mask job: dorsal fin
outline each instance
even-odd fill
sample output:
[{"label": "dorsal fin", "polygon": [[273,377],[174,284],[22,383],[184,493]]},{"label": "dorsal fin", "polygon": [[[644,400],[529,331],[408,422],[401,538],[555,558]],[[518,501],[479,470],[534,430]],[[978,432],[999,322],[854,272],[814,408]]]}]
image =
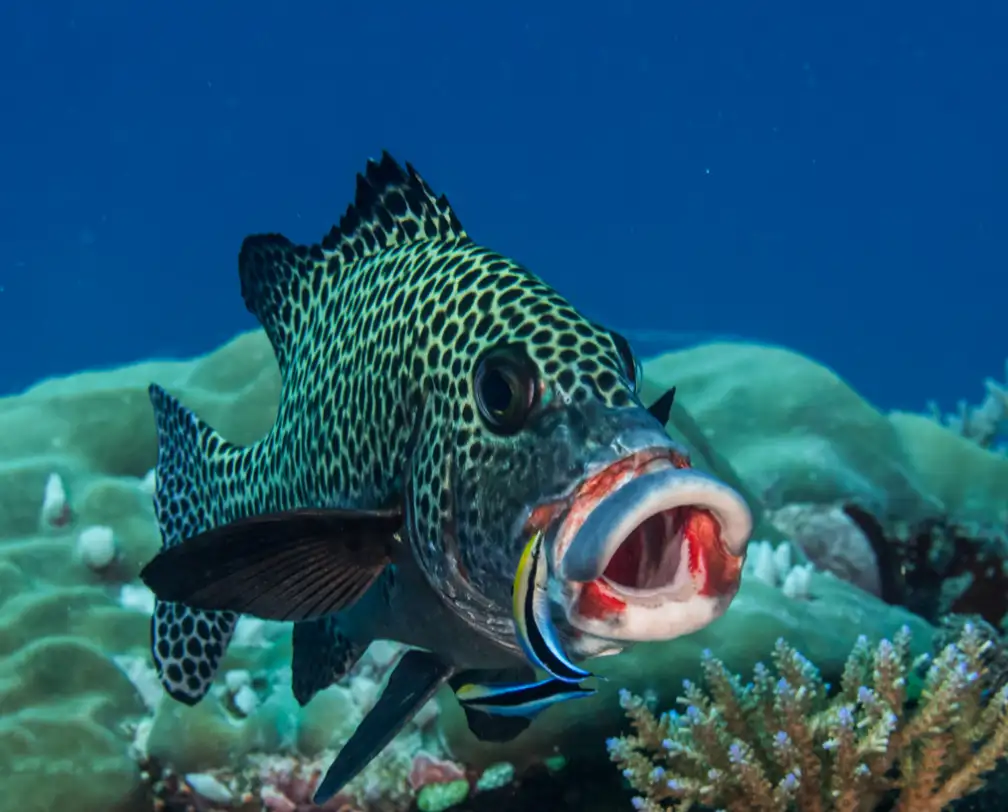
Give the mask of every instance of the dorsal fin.
[{"label": "dorsal fin", "polygon": [[299,246],[280,234],[251,235],[244,240],[239,255],[239,273],[242,295],[246,306],[264,328],[272,344],[282,374],[286,375],[292,348],[305,327],[308,308],[325,287],[326,276],[338,276],[340,270],[380,251],[415,241],[468,239],[445,195],[437,196],[409,163],[403,168],[386,151],[378,162],[369,159],[365,172],[357,175],[355,200],[319,245]]},{"label": "dorsal fin", "polygon": [[408,162],[404,170],[386,151],[379,162],[368,161],[364,174],[358,174],[354,202],[321,242],[325,255],[338,254],[342,263],[350,263],[381,250],[414,241],[427,239],[450,240],[465,239],[467,235],[445,196],[437,196]]}]

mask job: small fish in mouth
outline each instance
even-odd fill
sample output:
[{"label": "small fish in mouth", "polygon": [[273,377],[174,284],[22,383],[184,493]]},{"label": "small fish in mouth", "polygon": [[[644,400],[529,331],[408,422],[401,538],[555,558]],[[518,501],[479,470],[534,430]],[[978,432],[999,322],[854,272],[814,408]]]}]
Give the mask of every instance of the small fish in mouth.
[{"label": "small fish in mouth", "polygon": [[[723,612],[735,594],[752,521],[744,499],[717,479],[690,468],[685,453],[665,434],[674,389],[646,408],[639,397],[639,362],[624,337],[582,315],[571,303],[524,266],[471,240],[445,196],[435,194],[414,168],[384,154],[357,177],[355,200],[319,243],[299,245],[277,233],[247,236],[237,257],[241,295],[270,340],[283,381],[276,422],[264,439],[245,447],[231,443],[159,385],[149,387],[159,439],[154,507],[164,546],[140,574],[157,598],[151,622],[151,654],[165,691],[177,701],[195,705],[209,690],[241,614],[293,623],[292,690],[300,705],[343,677],[375,639],[407,646],[376,703],[341,750],[315,794],[320,805],[352,780],[444,684],[453,690],[475,735],[490,742],[514,738],[553,704],[592,695],[585,660],[618,653],[637,641],[668,639],[697,630]],[[477,166],[491,187],[494,175]]]},{"label": "small fish in mouth", "polygon": [[593,694],[592,690],[576,685],[562,682],[551,677],[534,683],[498,684],[491,686],[468,683],[459,686],[454,693],[464,708],[480,710],[491,715],[509,717],[533,717],[550,705],[560,702]]},{"label": "small fish in mouth", "polygon": [[522,554],[516,574],[513,595],[513,608],[517,638],[525,655],[530,662],[548,673],[553,678],[564,682],[577,683],[591,676],[590,672],[576,666],[565,653],[550,615],[548,588],[548,570],[543,547],[543,532],[536,529]]}]

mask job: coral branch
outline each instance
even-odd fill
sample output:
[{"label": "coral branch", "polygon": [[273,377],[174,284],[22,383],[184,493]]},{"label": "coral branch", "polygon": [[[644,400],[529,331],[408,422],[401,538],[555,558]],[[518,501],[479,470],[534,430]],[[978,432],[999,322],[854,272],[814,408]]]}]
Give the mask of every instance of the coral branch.
[{"label": "coral branch", "polygon": [[908,711],[909,682],[913,672],[908,628],[871,649],[866,639],[859,639],[848,659],[839,687],[831,696],[816,667],[782,640],[773,652],[774,672],[757,665],[751,684],[745,686],[707,651],[702,662],[707,690],[686,682],[683,715],[671,712],[656,718],[641,699],[624,692],[621,700],[636,732],[608,742],[609,755],[638,794],[633,807],[650,812],[691,809],[698,804],[726,809],[765,812],[869,812],[886,796],[894,796],[896,812],[935,812],[984,786],[983,777],[1008,755],[1008,685],[991,692],[987,664],[996,661],[991,652],[993,641],[973,623],[965,622],[956,641],[945,646],[929,665],[916,710]]}]

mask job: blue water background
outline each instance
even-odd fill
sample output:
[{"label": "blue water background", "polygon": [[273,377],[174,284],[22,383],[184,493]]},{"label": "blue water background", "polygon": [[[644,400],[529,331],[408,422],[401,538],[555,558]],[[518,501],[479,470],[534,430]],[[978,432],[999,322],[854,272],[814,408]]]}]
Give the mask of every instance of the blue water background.
[{"label": "blue water background", "polygon": [[917,409],[936,397],[949,409],[959,396],[979,400],[983,376],[1000,374],[1008,346],[1005,316],[1008,305],[1008,4],[999,1],[692,2],[264,2],[8,1],[0,4],[0,391],[15,391],[42,377],[155,356],[189,356],[212,348],[253,323],[239,299],[235,257],[244,235],[277,230],[298,241],[317,241],[351,200],[354,174],[384,147],[417,167],[437,191],[446,191],[471,236],[527,264],[592,315],[619,327],[700,337],[730,335],[789,345],[833,366],[876,404]]}]

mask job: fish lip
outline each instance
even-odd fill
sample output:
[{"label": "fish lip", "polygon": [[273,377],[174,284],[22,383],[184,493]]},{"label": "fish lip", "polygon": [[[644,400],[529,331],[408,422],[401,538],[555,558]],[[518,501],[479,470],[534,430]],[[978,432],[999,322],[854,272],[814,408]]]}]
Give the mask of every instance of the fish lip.
[{"label": "fish lip", "polygon": [[[743,554],[752,529],[752,517],[740,496],[718,480],[694,469],[683,469],[655,460],[632,478],[620,483],[588,510],[579,525],[559,529],[555,546],[559,575],[567,581],[587,582],[600,578],[615,555],[642,523],[660,515],[667,517],[675,509],[706,510],[717,524],[716,540],[721,553],[737,557]],[[620,587],[619,591],[632,594],[636,591],[631,587]],[[667,528],[663,532],[669,535],[672,531]]]},{"label": "fish lip", "polygon": [[595,510],[625,487],[649,470],[664,469],[668,467],[689,468],[689,458],[675,447],[661,446],[641,449],[624,455],[600,468],[578,484],[569,498],[566,511],[554,524],[549,546],[554,569],[564,580],[582,580],[570,576],[565,570],[565,560],[573,542],[581,528]]},{"label": "fish lip", "polygon": [[[743,496],[715,477],[692,468],[687,454],[672,442],[613,443],[618,456],[595,468],[560,496],[535,505],[525,519],[523,532],[542,531],[549,565],[551,598],[564,617],[570,645],[593,650],[608,643],[617,651],[634,642],[670,639],[698,631],[723,613],[737,593],[746,549],[753,527],[753,516]],[[635,545],[624,550],[628,557],[607,570],[617,552],[632,540]],[[659,535],[645,524],[658,516],[665,522]]]},{"label": "fish lip", "polygon": [[[737,593],[745,550],[753,528],[752,514],[743,497],[719,479],[690,467],[686,456],[668,448],[653,448],[630,454],[595,475],[598,481],[583,483],[564,512],[554,518],[551,549],[560,605],[569,627],[584,639],[616,641],[621,645],[648,640],[667,640],[695,632],[723,614]],[[614,561],[620,551],[626,554]]]},{"label": "fish lip", "polygon": [[[554,502],[552,515],[548,515],[548,546],[553,570],[562,581],[585,583],[599,580],[617,551],[639,525],[657,514],[677,508],[696,508],[708,511],[718,524],[718,554],[737,558],[743,555],[752,530],[752,516],[742,497],[719,480],[691,467],[687,456],[676,447],[653,446],[629,453],[603,467],[581,482],[559,503]],[[638,590],[603,579],[606,587],[626,599],[652,597],[659,589]]]},{"label": "fish lip", "polygon": [[[567,514],[594,484],[617,469],[623,467],[631,467],[635,470],[647,465],[667,461],[678,467],[689,468],[690,464],[688,455],[678,447],[661,445],[644,447],[637,450],[624,449],[624,453],[601,464],[596,464],[587,475],[577,479],[564,490],[531,506],[528,512],[517,526],[517,535],[525,539],[530,533],[540,530],[547,533],[547,546],[552,547],[555,536]],[[551,564],[557,561],[551,557]]]}]

